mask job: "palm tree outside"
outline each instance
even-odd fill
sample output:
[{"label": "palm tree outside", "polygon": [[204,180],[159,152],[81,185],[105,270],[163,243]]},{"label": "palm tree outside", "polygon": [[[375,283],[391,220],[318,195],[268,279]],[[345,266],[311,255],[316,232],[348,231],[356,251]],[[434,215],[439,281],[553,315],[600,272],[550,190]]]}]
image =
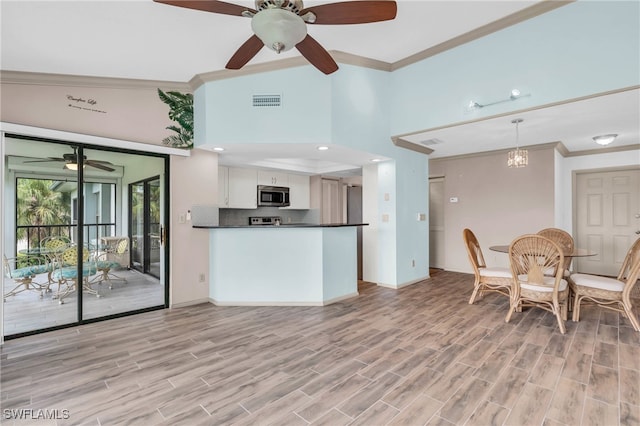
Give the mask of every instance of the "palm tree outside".
[{"label": "palm tree outside", "polygon": [[51,226],[58,226],[54,235],[68,236],[71,222],[71,208],[70,193],[56,191],[51,189],[57,181],[45,179],[17,178],[16,229],[16,238],[19,244],[28,248],[38,247],[41,240],[51,234]]}]

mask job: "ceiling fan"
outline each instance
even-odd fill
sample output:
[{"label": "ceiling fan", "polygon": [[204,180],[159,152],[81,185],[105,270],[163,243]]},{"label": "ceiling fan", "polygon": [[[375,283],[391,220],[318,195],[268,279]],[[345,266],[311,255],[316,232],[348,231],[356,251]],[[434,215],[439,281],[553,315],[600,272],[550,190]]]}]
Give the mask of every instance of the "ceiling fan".
[{"label": "ceiling fan", "polygon": [[313,65],[325,74],[334,73],[338,68],[337,64],[326,50],[313,38],[307,32],[306,24],[355,24],[376,22],[395,19],[397,9],[396,2],[391,0],[363,0],[324,4],[304,9],[302,0],[255,0],[255,9],[216,0],[154,0],[155,2],[197,10],[252,18],[251,26],[254,33],[235,53],[226,65],[226,69],[240,69],[254,57],[265,45],[278,53],[289,50],[294,47]]},{"label": "ceiling fan", "polygon": [[[69,153],[63,154],[63,157],[49,157],[46,159],[27,161],[23,162],[26,163],[49,162],[56,161],[61,162],[65,162],[64,169],[73,170],[78,170],[78,159],[77,148],[73,146],[73,154]],[[83,166],[89,166],[106,171],[112,172],[116,169],[108,166],[113,164],[107,161],[97,160],[93,160],[87,159],[87,157],[83,155]]]}]

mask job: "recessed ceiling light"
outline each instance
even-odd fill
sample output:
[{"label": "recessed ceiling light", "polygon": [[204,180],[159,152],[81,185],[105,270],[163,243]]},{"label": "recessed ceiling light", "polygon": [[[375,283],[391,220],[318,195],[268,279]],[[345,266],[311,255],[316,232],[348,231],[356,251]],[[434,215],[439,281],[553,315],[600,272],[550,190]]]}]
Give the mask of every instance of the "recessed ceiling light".
[{"label": "recessed ceiling light", "polygon": [[321,151],[325,151],[330,149],[329,148],[328,146],[319,146],[318,145],[317,150]]},{"label": "recessed ceiling light", "polygon": [[614,140],[618,135],[616,134],[608,134],[606,135],[602,135],[593,137],[593,139],[597,144],[602,145],[607,145],[613,142]]},{"label": "recessed ceiling light", "polygon": [[213,150],[214,151],[220,152],[225,151],[225,148],[221,147],[214,147]]},{"label": "recessed ceiling light", "polygon": [[374,158],[369,161],[374,162],[380,162],[383,160],[379,158]]}]

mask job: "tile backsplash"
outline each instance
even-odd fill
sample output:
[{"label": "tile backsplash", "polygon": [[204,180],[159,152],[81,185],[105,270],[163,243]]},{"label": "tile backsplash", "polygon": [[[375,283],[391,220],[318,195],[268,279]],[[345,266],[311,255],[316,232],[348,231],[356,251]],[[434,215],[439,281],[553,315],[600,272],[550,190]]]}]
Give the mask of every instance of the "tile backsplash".
[{"label": "tile backsplash", "polygon": [[276,207],[260,207],[256,209],[219,209],[219,222],[220,226],[228,226],[249,225],[249,217],[278,216],[282,218],[282,223],[301,223],[320,224],[320,209],[298,210],[280,209]]}]

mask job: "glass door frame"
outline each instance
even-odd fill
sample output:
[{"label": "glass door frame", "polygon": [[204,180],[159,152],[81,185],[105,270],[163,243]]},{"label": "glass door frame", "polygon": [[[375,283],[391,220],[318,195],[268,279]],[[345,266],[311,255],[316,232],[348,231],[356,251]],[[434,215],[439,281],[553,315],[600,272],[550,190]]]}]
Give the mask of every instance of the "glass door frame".
[{"label": "glass door frame", "polygon": [[[133,212],[133,187],[142,185],[144,189],[143,196],[143,231],[142,229],[143,240],[142,267],[139,269],[135,266],[133,260],[134,253],[133,248],[131,253],[132,259],[132,267],[144,274],[148,274],[156,278],[160,279],[162,274],[161,271],[157,276],[152,273],[150,265],[151,263],[151,251],[152,247],[151,238],[151,206],[150,187],[149,183],[155,181],[161,182],[161,176],[157,175],[134,182],[128,183],[129,225],[129,238],[132,243],[132,248],[134,239],[133,230],[133,225],[134,221]],[[162,218],[163,215],[159,213],[159,240],[160,246],[165,246],[165,241],[164,237],[165,227]],[[161,183],[158,187],[162,188]],[[162,255],[162,249],[159,254]]]}]

